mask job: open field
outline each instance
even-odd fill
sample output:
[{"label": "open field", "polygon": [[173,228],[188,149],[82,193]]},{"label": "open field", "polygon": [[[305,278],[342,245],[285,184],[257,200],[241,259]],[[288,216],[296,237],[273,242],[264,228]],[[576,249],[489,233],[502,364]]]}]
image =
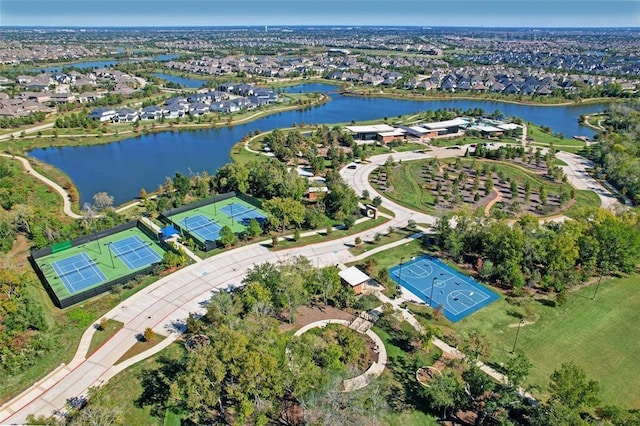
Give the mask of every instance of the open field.
[{"label": "open field", "polygon": [[[534,324],[523,326],[518,336],[517,349],[523,352],[534,365],[527,383],[538,387],[534,394],[546,397],[550,374],[564,362],[572,361],[584,369],[589,379],[597,380],[601,387],[600,396],[604,404],[617,404],[631,408],[640,408],[640,394],[629,390],[640,388],[640,329],[632,325],[638,323],[640,316],[637,307],[640,303],[640,294],[637,290],[638,275],[603,282],[594,302],[592,298],[595,289],[593,285],[570,294],[568,303],[559,307],[551,307],[540,301],[529,301],[539,318]],[[524,314],[524,309],[501,300],[456,324],[451,329],[458,334],[465,330],[476,329],[487,336],[491,347],[491,360],[499,364],[506,361],[514,343],[519,315]]]},{"label": "open field", "polygon": [[[516,349],[522,351],[534,364],[527,383],[535,396],[545,398],[549,395],[547,388],[550,374],[564,362],[573,361],[584,369],[589,379],[599,381],[601,388],[600,396],[603,404],[616,404],[630,408],[640,408],[640,394],[629,390],[640,388],[640,328],[635,326],[640,320],[640,293],[636,290],[640,275],[635,275],[603,281],[595,301],[591,299],[595,290],[594,284],[569,294],[567,303],[558,307],[543,298],[532,299],[517,305],[511,304],[502,298],[455,324],[441,319],[437,324],[445,336],[452,336],[444,340],[459,339],[467,331],[475,329],[486,336],[491,349],[489,363],[498,366],[507,360],[513,347],[520,318],[525,317],[534,324],[521,326]],[[426,252],[418,240],[371,256],[377,261],[377,270],[397,264],[404,257],[418,256]],[[430,311],[425,307],[411,305],[411,311],[419,315],[423,310],[425,320],[431,321]],[[535,318],[529,319],[532,311]]]}]

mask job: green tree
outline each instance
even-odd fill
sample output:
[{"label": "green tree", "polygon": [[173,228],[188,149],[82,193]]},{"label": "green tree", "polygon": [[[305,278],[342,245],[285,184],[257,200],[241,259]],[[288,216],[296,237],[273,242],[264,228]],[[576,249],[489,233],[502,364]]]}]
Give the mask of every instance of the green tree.
[{"label": "green tree", "polygon": [[505,366],[505,371],[509,385],[517,390],[518,387],[522,386],[524,381],[528,376],[532,366],[531,362],[520,352],[516,352],[515,356],[510,357]]},{"label": "green tree", "polygon": [[303,204],[298,201],[291,199],[278,197],[265,201],[262,206],[262,207],[268,215],[268,220],[273,227],[282,231],[291,227],[299,227],[304,222],[305,214],[305,208]]},{"label": "green tree", "polygon": [[429,387],[425,388],[425,393],[431,404],[434,409],[443,409],[442,419],[445,420],[447,417],[447,410],[457,407],[462,406],[464,401],[464,390],[462,385],[458,380],[454,373],[447,370],[444,374],[438,375],[429,383]]},{"label": "green tree", "polygon": [[342,220],[354,214],[358,205],[358,198],[353,189],[344,183],[341,182],[332,186],[330,192],[325,196],[323,201],[327,214],[331,217],[338,220]]},{"label": "green tree", "polygon": [[251,218],[249,222],[247,229],[247,233],[250,237],[254,238],[259,236],[262,234],[263,230],[259,222],[254,218]]},{"label": "green tree", "polygon": [[228,225],[224,225],[226,226],[223,226],[219,233],[220,237],[220,242],[226,247],[230,247],[234,245],[237,241],[237,236]]},{"label": "green tree", "polygon": [[186,196],[190,189],[190,179],[181,173],[176,173],[173,181],[173,185],[177,193],[182,197]]},{"label": "green tree", "polygon": [[549,389],[551,394],[551,401],[555,401],[567,407],[572,410],[579,410],[585,407],[591,407],[596,405],[599,401],[598,395],[599,391],[599,384],[595,381],[587,380],[586,374],[582,369],[572,362],[568,362],[561,365],[559,369],[554,371],[550,377]]}]

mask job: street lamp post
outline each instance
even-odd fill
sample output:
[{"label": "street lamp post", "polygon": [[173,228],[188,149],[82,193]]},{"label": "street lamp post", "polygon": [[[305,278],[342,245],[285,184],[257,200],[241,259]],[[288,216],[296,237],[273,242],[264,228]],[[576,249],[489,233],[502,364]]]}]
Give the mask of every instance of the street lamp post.
[{"label": "street lamp post", "polygon": [[112,249],[111,247],[111,243],[108,243],[107,245],[110,256],[111,261],[112,265],[112,268],[115,269],[115,265],[114,263]]},{"label": "street lamp post", "polygon": [[524,318],[521,318],[519,322],[515,338],[513,347],[511,353],[513,354],[515,351],[518,338],[521,325],[524,323]]}]

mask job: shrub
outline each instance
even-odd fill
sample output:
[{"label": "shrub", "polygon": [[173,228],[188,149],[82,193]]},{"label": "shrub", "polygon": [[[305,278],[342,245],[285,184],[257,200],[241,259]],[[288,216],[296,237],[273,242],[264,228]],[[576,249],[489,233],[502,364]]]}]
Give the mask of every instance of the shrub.
[{"label": "shrub", "polygon": [[153,340],[154,334],[153,330],[149,327],[148,327],[144,329],[143,337],[144,341],[148,341],[146,342]]}]

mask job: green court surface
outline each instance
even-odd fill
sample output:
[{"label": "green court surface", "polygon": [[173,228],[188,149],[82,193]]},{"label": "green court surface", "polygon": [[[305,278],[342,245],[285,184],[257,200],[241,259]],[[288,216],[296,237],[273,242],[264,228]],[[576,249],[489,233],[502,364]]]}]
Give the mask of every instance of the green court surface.
[{"label": "green court surface", "polygon": [[267,214],[262,210],[244,201],[237,197],[227,199],[179,213],[168,217],[171,222],[186,230],[196,239],[204,243],[205,241],[200,232],[190,229],[190,223],[194,223],[194,227],[201,226],[202,220],[202,216],[207,219],[214,222],[221,228],[228,225],[234,233],[240,233],[245,231],[248,220],[241,215],[233,218],[227,214],[232,211],[231,206],[236,206],[240,209],[244,208],[252,214],[266,218]]},{"label": "green court surface", "polygon": [[[137,255],[137,249],[130,253],[128,248],[116,249],[109,245],[129,241],[133,242],[131,247],[139,249],[150,262],[160,261],[166,251],[138,228],[129,229],[50,254],[35,260],[53,290],[60,300],[136,272],[146,268],[150,263],[145,264],[145,258]],[[139,258],[140,262],[131,261]]]}]

